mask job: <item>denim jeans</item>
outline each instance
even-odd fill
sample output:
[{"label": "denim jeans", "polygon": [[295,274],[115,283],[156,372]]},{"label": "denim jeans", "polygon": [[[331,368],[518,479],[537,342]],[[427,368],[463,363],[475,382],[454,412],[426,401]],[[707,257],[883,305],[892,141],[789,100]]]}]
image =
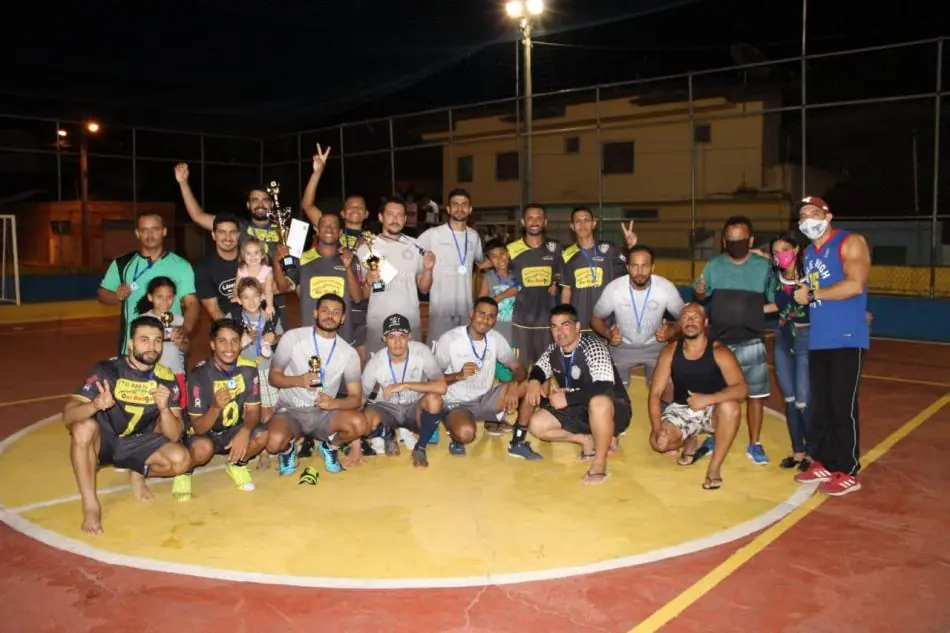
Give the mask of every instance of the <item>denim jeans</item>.
[{"label": "denim jeans", "polygon": [[790,337],[791,329],[781,327],[776,329],[774,352],[776,376],[786,404],[786,415],[793,453],[807,453],[807,445],[811,432],[809,360],[809,341],[810,327],[795,328],[795,335]]}]

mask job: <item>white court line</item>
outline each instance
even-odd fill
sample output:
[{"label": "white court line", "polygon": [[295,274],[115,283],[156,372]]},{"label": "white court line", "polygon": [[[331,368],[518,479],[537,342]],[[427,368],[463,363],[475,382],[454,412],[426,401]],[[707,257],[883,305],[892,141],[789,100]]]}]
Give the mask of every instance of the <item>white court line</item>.
[{"label": "white court line", "polygon": [[[594,563],[537,571],[455,577],[386,579],[382,578],[353,578],[297,576],[238,571],[151,559],[107,551],[49,530],[27,520],[16,513],[75,500],[78,494],[10,509],[0,505],[0,521],[20,532],[49,546],[107,564],[163,573],[173,573],[217,580],[315,588],[354,589],[394,589],[479,587],[489,585],[504,585],[560,579],[642,565],[701,551],[738,540],[761,530],[778,521],[803,504],[813,493],[817,484],[801,485],[790,497],[762,515],[722,531],[701,538],[645,553]],[[0,441],[0,454],[18,440],[58,419],[58,414],[36,422]],[[129,486],[118,486],[106,490],[110,492],[125,490]],[[784,420],[781,414],[768,409],[771,415]]]}]

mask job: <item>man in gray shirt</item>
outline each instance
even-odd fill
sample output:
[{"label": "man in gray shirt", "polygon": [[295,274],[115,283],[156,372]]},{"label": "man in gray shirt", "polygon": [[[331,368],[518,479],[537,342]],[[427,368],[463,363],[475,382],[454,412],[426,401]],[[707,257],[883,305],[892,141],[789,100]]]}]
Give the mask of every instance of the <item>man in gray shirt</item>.
[{"label": "man in gray shirt", "polygon": [[447,196],[448,223],[428,229],[417,239],[421,247],[434,253],[436,258],[431,289],[429,295],[428,327],[427,340],[433,345],[446,332],[454,328],[468,323],[473,297],[473,264],[484,262],[481,239],[475,230],[466,225],[472,209],[470,193],[463,189],[452,189]]},{"label": "man in gray shirt", "polygon": [[[272,359],[269,380],[272,387],[280,389],[274,415],[268,423],[268,453],[279,455],[279,471],[282,476],[295,472],[297,459],[293,440],[297,437],[310,437],[320,441],[319,449],[328,472],[337,473],[343,470],[338,457],[338,447],[349,443],[350,449],[345,466],[357,465],[361,460],[360,439],[367,431],[366,419],[359,410],[362,405],[362,391],[359,357],[355,350],[337,334],[345,315],[345,303],[341,296],[327,293],[317,301],[317,325],[312,328],[296,328],[284,334]],[[337,398],[341,385],[345,385],[347,397]]]},{"label": "man in gray shirt", "polygon": [[410,323],[413,340],[421,341],[421,323],[418,292],[428,293],[431,289],[436,256],[430,251],[426,251],[402,232],[406,222],[406,205],[399,196],[384,199],[379,215],[382,231],[370,244],[364,243],[359,246],[357,253],[362,269],[367,271],[363,284],[363,296],[368,299],[366,348],[368,353],[373,353],[383,348],[383,322],[391,314],[401,314],[407,317]]}]

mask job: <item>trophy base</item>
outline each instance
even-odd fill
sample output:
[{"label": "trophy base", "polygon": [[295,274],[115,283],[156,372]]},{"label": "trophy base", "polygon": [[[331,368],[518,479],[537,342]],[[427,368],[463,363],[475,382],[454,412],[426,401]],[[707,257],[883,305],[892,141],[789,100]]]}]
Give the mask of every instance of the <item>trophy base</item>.
[{"label": "trophy base", "polygon": [[372,293],[384,292],[386,289],[385,283],[381,281],[377,281],[372,284]]}]

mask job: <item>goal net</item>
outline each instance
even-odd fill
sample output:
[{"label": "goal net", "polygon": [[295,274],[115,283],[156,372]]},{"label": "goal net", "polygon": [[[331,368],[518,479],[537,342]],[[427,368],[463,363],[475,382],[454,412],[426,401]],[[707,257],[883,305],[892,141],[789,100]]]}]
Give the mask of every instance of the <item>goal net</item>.
[{"label": "goal net", "polygon": [[0,242],[0,289],[0,303],[12,303],[20,306],[20,282],[16,227],[16,217],[12,215],[0,215],[0,234],[2,234],[2,242]]}]

